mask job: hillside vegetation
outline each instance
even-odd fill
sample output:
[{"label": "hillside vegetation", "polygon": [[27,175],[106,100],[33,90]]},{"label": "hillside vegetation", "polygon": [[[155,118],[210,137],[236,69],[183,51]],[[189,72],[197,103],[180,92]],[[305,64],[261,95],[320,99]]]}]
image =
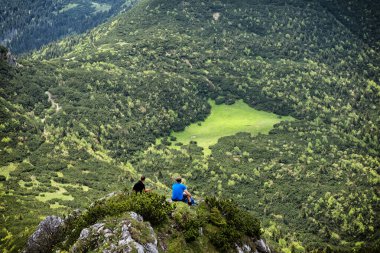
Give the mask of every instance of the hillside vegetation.
[{"label": "hillside vegetation", "polygon": [[101,0],[97,1],[83,0],[62,0],[58,1],[50,0],[36,0],[30,1],[13,0],[9,1],[3,1],[0,5],[0,44],[6,46],[11,49],[13,53],[21,54],[36,49],[53,41],[55,41],[68,35],[79,34],[84,32],[102,23],[112,16],[120,12],[130,8],[135,1],[125,0]]},{"label": "hillside vegetation", "polygon": [[[83,36],[71,37],[50,45],[21,60],[22,67],[12,68],[4,62],[0,62],[0,151],[1,181],[0,222],[2,242],[0,249],[14,251],[20,249],[36,224],[48,214],[63,214],[74,208],[85,207],[93,200],[109,192],[130,187],[140,172],[147,175],[149,186],[156,186],[156,191],[168,194],[168,177],[179,173],[186,179],[189,190],[199,197],[210,195],[233,198],[238,204],[256,215],[263,223],[264,235],[278,251],[288,252],[319,251],[376,251],[379,247],[380,118],[379,51],[356,35],[325,7],[329,2],[292,0],[208,1],[142,0],[126,13],[121,14]],[[206,157],[202,149],[194,142],[173,150],[168,142],[155,145],[157,138],[167,137],[173,131],[180,131],[192,123],[202,121],[210,114],[209,98],[228,105],[242,100],[251,107],[284,116],[289,115],[297,120],[276,124],[268,134],[239,133],[219,139]]]},{"label": "hillside vegetation", "polygon": [[[55,232],[48,231],[49,219],[45,221],[45,226],[40,226],[43,232],[34,238],[38,241],[28,241],[28,248],[29,252],[60,252],[69,250],[71,252],[130,252],[141,251],[142,245],[152,243],[147,247],[146,252],[158,252],[157,247],[160,251],[173,252],[234,252],[238,248],[248,248],[253,250],[257,248],[257,243],[260,239],[261,232],[259,220],[246,211],[239,209],[232,200],[221,200],[214,197],[208,198],[198,206],[189,207],[186,203],[180,202],[169,203],[165,200],[165,196],[153,193],[141,194],[129,194],[125,192],[119,192],[98,200],[82,213],[73,212],[54,228]],[[136,217],[136,213],[140,214],[143,217]]]}]

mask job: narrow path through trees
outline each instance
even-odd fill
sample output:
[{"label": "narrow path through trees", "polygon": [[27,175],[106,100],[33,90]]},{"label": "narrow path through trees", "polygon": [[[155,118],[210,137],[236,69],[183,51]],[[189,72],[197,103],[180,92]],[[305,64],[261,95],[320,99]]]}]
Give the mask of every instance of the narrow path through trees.
[{"label": "narrow path through trees", "polygon": [[48,91],[47,91],[44,93],[48,95],[48,102],[51,102],[53,110],[54,108],[56,112],[57,112],[63,108],[57,103],[53,100],[53,95]]}]

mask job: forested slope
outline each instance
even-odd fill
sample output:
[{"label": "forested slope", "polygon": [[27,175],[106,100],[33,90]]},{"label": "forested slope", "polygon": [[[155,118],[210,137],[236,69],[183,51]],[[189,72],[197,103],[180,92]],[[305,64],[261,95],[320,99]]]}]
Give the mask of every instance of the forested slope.
[{"label": "forested slope", "polygon": [[[5,243],[1,247],[9,249],[20,246],[38,217],[53,213],[64,213],[69,209],[84,206],[90,201],[110,191],[130,186],[130,181],[140,173],[147,174],[159,191],[165,192],[169,183],[165,178],[176,173],[181,173],[198,196],[212,194],[233,198],[263,221],[264,235],[280,250],[346,250],[375,248],[379,238],[379,125],[380,80],[379,75],[379,53],[347,28],[319,3],[307,1],[185,1],[143,0],[125,14],[120,15],[83,36],[68,38],[48,46],[20,62],[24,67],[13,69],[2,63],[1,96],[1,120],[0,146],[2,171],[7,171],[1,197],[2,203],[0,222]],[[203,156],[202,149],[193,143],[176,151],[162,144],[151,147],[159,137],[168,136],[172,130],[181,130],[188,124],[204,119],[210,113],[209,98],[229,105],[240,98],[255,108],[295,117],[297,121],[280,123],[267,135],[250,136],[243,133],[220,139],[208,157]]]},{"label": "forested slope", "polygon": [[360,38],[371,46],[379,50],[380,46],[379,42],[380,40],[380,3],[377,1],[360,0],[354,1],[323,0],[319,2],[329,11],[341,22],[350,30]]},{"label": "forested slope", "polygon": [[27,52],[39,48],[44,45],[68,35],[77,34],[82,33],[102,23],[113,15],[129,8],[136,1],[116,0],[102,0],[98,1],[80,0],[65,0],[61,1],[45,0],[37,0],[29,1],[14,0],[10,1],[3,1],[0,5],[0,43],[10,48],[12,52],[18,54]]}]

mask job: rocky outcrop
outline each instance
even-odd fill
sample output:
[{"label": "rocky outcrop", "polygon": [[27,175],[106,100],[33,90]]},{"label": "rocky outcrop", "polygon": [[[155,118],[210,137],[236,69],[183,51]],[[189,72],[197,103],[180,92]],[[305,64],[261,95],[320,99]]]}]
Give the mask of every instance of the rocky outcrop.
[{"label": "rocky outcrop", "polygon": [[144,222],[142,216],[139,215],[133,212],[129,212],[127,216],[119,220],[115,220],[111,222],[103,223],[97,223],[89,227],[82,230],[80,236],[71,249],[71,252],[76,253],[89,251],[109,253],[117,253],[121,252],[126,253],[133,252],[144,253],[142,252],[151,253],[158,253],[156,236],[154,231],[149,222]]},{"label": "rocky outcrop", "polygon": [[[190,243],[194,240],[206,242],[205,249],[199,252],[207,252],[208,247],[215,248],[210,240],[215,237],[215,229],[220,229],[212,221],[205,219],[201,226],[194,227],[193,223],[204,216],[198,216],[196,210],[183,203],[177,203],[171,213],[163,228],[159,229],[158,236],[149,222],[144,221],[142,216],[127,209],[125,204],[120,211],[116,211],[114,204],[120,205],[120,194],[113,193],[93,203],[88,211],[83,212],[76,210],[64,219],[54,216],[50,216],[40,223],[37,229],[29,239],[24,253],[55,252],[63,251],[72,253],[87,252],[119,253],[138,252],[155,253],[168,251],[174,247],[179,252],[183,252],[192,247],[191,244],[186,244],[188,237]],[[271,250],[263,239],[257,239],[245,235],[241,240],[236,240],[236,244],[228,245],[229,249],[242,253],[271,253]],[[207,213],[207,209],[200,209]],[[182,234],[191,235],[186,237]],[[146,204],[151,203],[147,200]],[[100,215],[101,211],[105,214]]]},{"label": "rocky outcrop", "polygon": [[246,244],[242,245],[243,246],[236,245],[237,252],[240,253],[272,253],[272,252],[269,247],[265,242],[263,239],[261,239],[254,241],[254,242],[256,249],[252,249],[252,247]]},{"label": "rocky outcrop", "polygon": [[16,59],[7,48],[0,45],[0,61],[4,61],[8,63],[8,64],[12,66],[17,67],[22,66],[16,62]]},{"label": "rocky outcrop", "polygon": [[63,233],[64,227],[64,220],[59,217],[53,216],[49,216],[40,223],[37,229],[28,240],[27,245],[23,253],[34,253],[51,252],[54,246],[60,239]]},{"label": "rocky outcrop", "polygon": [[[124,217],[98,223],[82,230],[79,237],[69,251],[73,253],[88,252],[121,253],[119,252],[127,253],[132,252],[145,253],[158,253],[157,243],[157,238],[153,229],[149,222],[144,222],[142,216],[130,211]],[[62,240],[63,233],[65,229],[65,222],[68,221],[55,216],[50,216],[41,222],[36,230],[29,239],[26,247],[23,253],[41,253],[52,252],[55,245]]]},{"label": "rocky outcrop", "polygon": [[262,239],[255,241],[255,243],[257,252],[262,253],[271,253],[271,251],[269,247],[263,239]]}]

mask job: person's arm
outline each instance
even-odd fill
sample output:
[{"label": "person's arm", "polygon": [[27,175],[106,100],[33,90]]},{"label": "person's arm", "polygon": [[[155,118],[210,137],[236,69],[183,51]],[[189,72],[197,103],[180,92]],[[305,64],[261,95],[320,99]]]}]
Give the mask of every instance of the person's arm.
[{"label": "person's arm", "polygon": [[152,189],[147,189],[145,188],[145,184],[143,184],[143,191],[146,192],[150,192],[151,190]]},{"label": "person's arm", "polygon": [[187,189],[185,189],[184,192],[186,195],[186,196],[191,197],[191,195]]},{"label": "person's arm", "polygon": [[187,189],[185,189],[184,192],[187,199],[187,202],[190,207],[192,204],[192,200],[191,195]]}]

